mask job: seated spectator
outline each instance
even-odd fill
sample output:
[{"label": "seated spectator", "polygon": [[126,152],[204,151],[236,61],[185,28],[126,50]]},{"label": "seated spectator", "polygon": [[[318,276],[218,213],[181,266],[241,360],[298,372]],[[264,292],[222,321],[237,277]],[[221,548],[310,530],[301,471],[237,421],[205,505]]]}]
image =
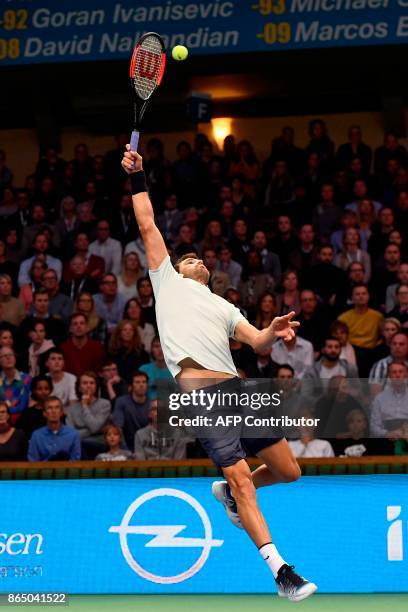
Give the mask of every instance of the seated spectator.
[{"label": "seated spectator", "polygon": [[[300,427],[300,440],[289,440],[288,442],[289,446],[296,458],[311,458],[334,457],[334,452],[330,442],[316,438],[316,429],[314,425],[307,425]],[[313,423],[313,416],[311,412],[304,411],[302,414],[304,418]]]},{"label": "seated spectator", "polygon": [[346,418],[350,411],[357,409],[361,409],[361,404],[358,398],[359,396],[360,387],[357,388],[356,381],[351,380],[342,375],[331,377],[328,382],[327,389],[320,398],[316,402],[314,411],[315,417],[319,419],[317,427],[317,434],[319,437],[332,438],[340,432],[346,431]]},{"label": "seated spectator", "polygon": [[387,356],[374,363],[369,374],[369,383],[376,386],[378,385],[381,389],[384,385],[386,381],[388,373],[388,369],[391,363],[404,363],[408,366],[408,337],[405,333],[397,331],[392,337],[389,343],[390,354]]},{"label": "seated spectator", "polygon": [[170,381],[174,379],[167,367],[165,360],[159,336],[156,336],[153,340],[151,346],[151,357],[152,361],[143,365],[138,370],[147,374],[149,383],[148,388],[149,399],[151,399],[153,395],[157,397],[158,385],[158,381]]},{"label": "seated spectator", "polygon": [[387,316],[397,319],[401,324],[402,328],[408,328],[408,285],[399,285],[396,291],[397,304],[391,311],[387,313]]},{"label": "seated spectator", "polygon": [[357,285],[353,287],[352,296],[354,307],[339,316],[338,319],[346,324],[349,329],[349,340],[355,349],[359,371],[361,377],[367,377],[372,364],[372,351],[378,343],[380,335],[380,326],[384,316],[379,312],[368,307],[369,299],[369,293],[366,285]]},{"label": "seated spectator", "polygon": [[155,302],[152,284],[149,277],[141,277],[137,282],[137,288],[139,296],[139,303],[143,311],[144,319],[146,323],[150,323],[156,330],[157,328],[155,309]]},{"label": "seated spectator", "polygon": [[100,293],[97,293],[94,297],[96,311],[99,316],[106,321],[108,332],[110,334],[118,324],[122,318],[124,309],[126,302],[126,298],[118,293],[118,288],[116,276],[113,274],[107,273],[102,278],[100,286]]},{"label": "seated spectator", "polygon": [[254,153],[253,148],[250,142],[244,139],[243,141],[239,142],[236,149],[236,157],[230,164],[228,173],[230,177],[241,176],[243,177],[244,183],[243,189],[245,194],[252,198],[256,198],[257,188],[257,182],[260,177],[260,166]]},{"label": "seated spectator", "polygon": [[373,455],[389,455],[393,454],[393,447],[391,442],[387,440],[372,438],[369,437],[369,425],[366,413],[360,408],[355,408],[346,415],[346,431],[337,434],[336,439],[332,440],[332,443],[336,456],[357,457]]},{"label": "seated spectator", "polygon": [[52,268],[57,274],[58,280],[61,280],[62,270],[62,262],[58,259],[48,254],[49,248],[49,240],[46,234],[42,233],[38,233],[35,238],[33,244],[34,256],[24,260],[20,265],[18,279],[18,283],[20,288],[31,283],[29,273],[36,256],[41,255],[43,256],[48,268]]},{"label": "seated spectator", "polygon": [[21,300],[12,296],[13,286],[11,277],[7,274],[0,274],[0,301],[2,308],[2,319],[7,322],[17,327],[25,317],[25,311],[24,306]]},{"label": "seated spectator", "polygon": [[37,235],[47,231],[51,238],[51,242],[53,247],[58,249],[60,246],[60,236],[58,230],[54,225],[47,222],[47,214],[44,205],[38,202],[36,202],[32,205],[29,222],[24,228],[22,233],[21,248],[21,252],[24,257],[27,255]]},{"label": "seated spectator", "polygon": [[10,409],[8,403],[4,401],[0,401],[0,461],[27,461],[27,456],[28,442],[26,436],[23,431],[12,426],[10,416]]},{"label": "seated spectator", "polygon": [[23,339],[29,339],[29,332],[32,328],[34,322],[39,320],[43,321],[46,331],[46,336],[50,339],[57,345],[61,343],[66,337],[66,327],[61,319],[51,315],[49,311],[50,303],[49,296],[47,292],[43,287],[35,291],[32,306],[29,313],[22,322],[20,326],[20,332]]},{"label": "seated spectator", "polygon": [[267,349],[253,349],[256,356],[256,360],[251,360],[245,368],[245,373],[248,378],[263,378],[270,379],[275,378],[279,367],[280,366],[271,359],[271,351],[268,347]]},{"label": "seated spectator", "polygon": [[333,264],[334,251],[332,245],[321,245],[318,250],[318,262],[310,267],[308,271],[304,273],[302,277],[303,287],[308,289],[312,289],[326,306],[334,306],[339,295],[343,295],[346,287],[346,277],[344,271]]},{"label": "seated spectator", "polygon": [[363,171],[366,175],[370,171],[372,156],[372,148],[363,142],[361,127],[358,125],[351,125],[348,131],[348,142],[339,146],[336,153],[336,165],[341,168],[345,169],[349,166],[351,161],[356,157],[361,158]]},{"label": "seated spectator", "polygon": [[103,345],[99,342],[90,338],[88,320],[84,314],[78,313],[72,315],[69,329],[71,337],[60,346],[65,358],[66,370],[77,377],[77,378],[92,367],[94,371],[99,372],[105,359],[105,351]]},{"label": "seated spectator", "polygon": [[112,415],[112,420],[116,425],[122,429],[126,444],[129,450],[133,451],[136,431],[148,425],[149,400],[147,396],[148,388],[148,378],[147,373],[137,372],[133,375],[131,384],[129,387],[129,393],[118,398]]},{"label": "seated spectator", "polygon": [[127,394],[129,386],[126,380],[120,377],[117,364],[111,359],[107,359],[104,363],[100,375],[100,396],[105,399],[108,399],[111,403],[112,407],[114,407],[116,399],[119,397]]},{"label": "seated spectator", "polygon": [[246,221],[241,218],[235,220],[233,227],[233,235],[230,241],[229,245],[232,255],[232,259],[244,267],[249,250],[250,252],[251,246],[248,237],[248,227]]},{"label": "seated spectator", "polygon": [[199,251],[203,258],[204,254],[204,251],[208,249],[217,252],[223,247],[225,243],[225,239],[223,235],[222,228],[220,221],[216,220],[211,220],[207,225],[204,234],[203,240],[200,245]]},{"label": "seated spectator", "polygon": [[144,351],[149,353],[151,348],[151,344],[156,334],[154,326],[152,324],[145,322],[144,315],[144,311],[141,306],[139,301],[135,298],[131,298],[126,304],[124,309],[123,318],[132,322],[137,328],[142,344]]},{"label": "seated spectator", "polygon": [[95,458],[96,461],[125,461],[133,458],[132,452],[121,447],[122,431],[119,427],[113,424],[109,424],[105,426],[103,433],[107,451],[98,454]]},{"label": "seated spectator", "polygon": [[186,459],[187,453],[187,444],[192,440],[185,436],[180,429],[175,427],[164,430],[158,428],[157,416],[158,406],[157,398],[150,401],[148,416],[151,423],[137,430],[134,437],[134,458],[137,460],[177,460]]},{"label": "seated spectator", "polygon": [[252,240],[252,248],[257,251],[261,258],[261,262],[264,272],[271,275],[273,277],[275,284],[279,283],[281,276],[281,264],[278,255],[268,250],[267,238],[265,232],[261,230],[256,230]]},{"label": "seated spectator", "polygon": [[383,320],[380,326],[380,340],[378,344],[375,348],[372,353],[373,363],[382,359],[390,354],[390,345],[392,338],[395,334],[401,330],[401,325],[398,320],[393,318],[388,317]]},{"label": "seated spectator", "polygon": [[239,285],[238,289],[241,294],[244,306],[247,309],[255,308],[257,301],[262,294],[273,289],[274,287],[274,279],[268,274],[264,273],[262,266],[260,255],[255,251],[250,251],[247,258]]},{"label": "seated spectator", "polygon": [[315,233],[312,224],[306,223],[300,227],[298,238],[299,238],[299,245],[294,248],[289,254],[288,259],[288,266],[299,273],[305,271],[318,262],[318,250],[315,244]]},{"label": "seated spectator", "polygon": [[103,432],[104,425],[106,425],[111,413],[111,406],[109,401],[99,397],[99,382],[96,374],[88,371],[79,376],[77,383],[77,393],[79,401],[70,407],[66,420],[67,425],[75,428],[78,432],[81,440],[82,456],[83,459],[94,459],[97,454],[104,451],[105,447]]},{"label": "seated spectator", "polygon": [[293,369],[296,378],[301,379],[308,367],[312,366],[314,362],[314,358],[313,345],[307,340],[296,334],[295,336],[290,342],[285,342],[281,339],[279,339],[273,344],[272,348],[271,357],[274,362],[281,365],[288,365]]},{"label": "seated spectator", "polygon": [[146,273],[148,268],[147,263],[145,248],[145,246],[140,236],[137,239],[132,241],[127,244],[124,251],[124,256],[131,252],[133,252],[138,255],[141,267]]},{"label": "seated spectator", "polygon": [[184,217],[183,212],[179,210],[176,194],[172,193],[167,196],[164,201],[164,210],[162,214],[158,215],[157,220],[157,226],[164,237],[165,241],[172,243],[176,241],[181,224],[182,225]]},{"label": "seated spectator", "polygon": [[197,244],[194,241],[193,233],[191,227],[184,223],[180,227],[177,237],[173,245],[175,255],[178,258],[186,254],[191,252],[198,253],[199,249]]},{"label": "seated spectator", "polygon": [[238,308],[243,315],[247,318],[247,314],[245,309],[243,308],[241,300],[241,296],[239,292],[235,289],[231,287],[226,292],[224,296],[224,298]]},{"label": "seated spectator", "polygon": [[327,334],[329,323],[325,311],[322,306],[318,304],[317,298],[315,292],[310,290],[304,289],[300,295],[300,302],[301,310],[296,319],[301,323],[297,335],[312,343],[314,349],[315,357],[319,355],[321,347]]},{"label": "seated spectator", "polygon": [[368,253],[367,253],[360,248],[361,244],[360,236],[357,229],[351,227],[345,230],[343,236],[343,242],[342,249],[336,256],[334,260],[334,264],[345,272],[346,272],[353,261],[361,262],[364,267],[364,282],[367,283],[371,277],[371,259]]},{"label": "seated spectator", "polygon": [[288,268],[290,255],[299,245],[299,240],[296,232],[292,225],[291,218],[286,214],[282,214],[278,216],[277,223],[277,230],[272,242],[271,247],[274,253],[275,253],[279,256],[282,270],[286,270]]},{"label": "seated spectator", "polygon": [[331,336],[337,339],[340,343],[341,349],[340,358],[346,361],[352,365],[357,365],[356,357],[355,352],[353,347],[349,341],[349,331],[348,326],[344,323],[336,319],[332,324],[329,331]]},{"label": "seated spectator", "polygon": [[148,355],[144,350],[136,327],[130,320],[122,319],[114,330],[110,338],[109,351],[111,356],[116,362],[120,376],[130,383],[134,372],[138,370],[141,365],[149,361]]},{"label": "seated spectator", "polygon": [[47,375],[40,375],[32,378],[31,391],[31,396],[29,404],[22,414],[17,423],[17,427],[23,431],[27,437],[27,439],[30,439],[34,431],[46,425],[46,419],[44,415],[44,409],[45,401],[53,394],[53,389],[52,380]]},{"label": "seated spectator", "polygon": [[63,407],[60,399],[51,395],[44,401],[44,413],[46,420],[46,425],[33,432],[29,445],[28,456],[28,461],[76,461],[81,459],[81,452],[80,437],[75,429],[69,425],[64,425],[62,421],[63,417]]},{"label": "seated spectator", "polygon": [[384,248],[383,261],[377,260],[377,264],[373,272],[373,281],[370,286],[374,304],[383,312],[385,311],[386,293],[388,286],[398,282],[398,274],[401,261],[401,255],[399,247],[395,244],[389,244]]},{"label": "seated spectator", "polygon": [[281,292],[277,293],[276,300],[277,314],[280,316],[287,314],[293,310],[297,315],[300,311],[300,303],[299,280],[297,272],[293,270],[287,269],[282,276],[281,285]]},{"label": "seated spectator", "polygon": [[217,269],[222,272],[228,275],[232,287],[237,289],[241,278],[242,270],[242,266],[236,261],[232,260],[232,253],[231,249],[227,246],[222,246],[218,253]]},{"label": "seated spectator", "polygon": [[396,292],[398,285],[408,285],[408,263],[400,263],[399,267],[397,272],[398,282],[388,285],[386,291],[386,298],[385,311],[389,312],[397,305]]},{"label": "seated spectator", "polygon": [[333,232],[339,228],[341,217],[341,210],[339,206],[337,206],[334,200],[334,186],[330,183],[324,183],[321,188],[321,201],[314,210],[313,215],[313,225],[319,236],[328,239]]},{"label": "seated spectator", "polygon": [[61,291],[72,301],[76,300],[79,294],[83,292],[96,293],[98,286],[98,282],[94,279],[89,277],[86,272],[87,268],[85,260],[82,255],[76,255],[70,260],[67,278],[69,275],[69,280],[67,280],[62,284]]},{"label": "seated spectator", "polygon": [[378,222],[373,226],[371,235],[368,241],[368,251],[371,256],[373,267],[376,267],[379,256],[383,253],[386,247],[389,243],[389,235],[395,228],[395,217],[392,209],[388,207],[383,207],[378,213]]},{"label": "seated spectator", "polygon": [[302,389],[311,396],[319,396],[328,386],[328,381],[335,376],[343,376],[347,378],[358,379],[358,374],[357,367],[340,358],[341,348],[340,342],[337,338],[331,337],[327,337],[321,350],[322,357],[315,363],[307,368],[303,375],[303,380]]},{"label": "seated spectator", "polygon": [[42,287],[47,291],[49,298],[49,314],[52,316],[57,316],[67,323],[72,313],[73,307],[72,301],[68,296],[61,293],[56,272],[52,269],[44,270],[42,277]]},{"label": "seated spectator", "polygon": [[213,293],[222,297],[227,289],[231,286],[231,282],[227,274],[217,269],[217,260],[216,251],[210,248],[205,248],[202,253],[203,258],[203,262],[210,274],[209,280],[208,284]]},{"label": "seated spectator", "polygon": [[115,207],[110,216],[112,221],[110,222],[112,238],[117,240],[122,245],[127,244],[131,238],[136,232],[136,225],[135,216],[133,210],[131,194],[125,190],[121,195],[119,199],[119,207]]},{"label": "seated spectator", "polygon": [[77,205],[75,199],[71,196],[65,196],[62,200],[60,206],[60,215],[55,224],[55,229],[61,239],[62,247],[66,250],[72,243],[74,235],[78,229],[79,223],[77,215]]},{"label": "seated spectator", "polygon": [[408,156],[406,148],[398,142],[398,137],[393,132],[389,131],[384,134],[384,143],[375,150],[374,161],[375,174],[380,177],[384,176],[389,159],[394,159],[405,168],[408,164]]},{"label": "seated spectator", "polygon": [[361,202],[365,200],[371,202],[373,209],[373,221],[383,206],[380,202],[374,200],[370,200],[369,188],[367,183],[364,179],[360,178],[355,180],[353,184],[353,192],[354,200],[345,205],[345,210],[349,210],[358,214]]},{"label": "seated spectator", "polygon": [[408,391],[407,387],[408,371],[408,367],[403,363],[397,363],[391,362],[388,367],[388,384],[386,384],[384,390],[376,396],[371,407],[370,426],[370,432],[371,436],[381,438],[385,437],[390,440],[395,440],[404,436],[401,427],[404,422],[408,420]]},{"label": "seated spectator", "polygon": [[[372,233],[372,228],[375,224],[376,220],[376,213],[374,205],[372,201],[367,199],[363,199],[358,202],[357,211],[357,219],[361,242],[363,250],[367,251],[368,247],[368,241]],[[378,206],[381,208],[381,205]]]},{"label": "seated spectator", "polygon": [[257,306],[253,318],[253,322],[255,327],[260,330],[269,327],[273,320],[277,314],[277,307],[275,295],[270,292],[266,291],[260,297],[259,295]]},{"label": "seated spectator", "polygon": [[107,220],[99,219],[97,225],[97,239],[89,245],[89,254],[103,258],[105,265],[105,273],[117,276],[120,274],[122,257],[122,247],[119,241],[110,237],[110,226]]},{"label": "seated spectator", "polygon": [[288,166],[286,160],[276,160],[271,170],[269,177],[265,177],[268,181],[266,187],[263,205],[267,210],[268,208],[272,211],[283,211],[288,208],[295,198],[294,189],[295,184],[293,179],[289,172]]},{"label": "seated spectator", "polygon": [[65,371],[65,361],[64,354],[60,348],[51,348],[47,354],[45,364],[48,371],[48,375],[52,383],[53,389],[53,395],[57,397],[61,400],[65,414],[67,413],[70,406],[77,402],[76,385],[76,376]]},{"label": "seated spectator", "polygon": [[136,284],[139,278],[145,276],[145,272],[141,267],[138,255],[134,252],[130,252],[123,256],[122,270],[117,279],[118,285],[118,293],[124,297],[127,300],[137,296],[137,288]]},{"label": "seated spectator", "polygon": [[[77,232],[74,244],[75,255],[81,256],[85,263],[85,269],[84,276],[95,281],[99,281],[105,271],[105,262],[102,257],[92,254],[89,250],[90,241],[88,235],[83,232]],[[65,264],[63,278],[66,284],[72,280],[72,272],[67,264]]]},{"label": "seated spectator", "polygon": [[359,262],[352,262],[347,271],[347,276],[345,285],[343,289],[337,293],[335,306],[336,310],[339,314],[349,309],[353,306],[352,295],[353,288],[357,285],[364,284],[365,272],[363,264]]},{"label": "seated spectator", "polygon": [[10,422],[14,425],[25,409],[29,402],[31,383],[31,377],[27,374],[16,369],[16,356],[14,350],[8,347],[0,348],[0,365],[1,369],[0,376],[0,401],[7,402],[9,408]]},{"label": "seated spectator", "polygon": [[91,293],[83,291],[77,295],[74,307],[74,313],[84,314],[88,320],[89,337],[105,345],[107,338],[107,328],[105,320],[97,315],[94,299]]},{"label": "seated spectator", "polygon": [[34,320],[31,328],[28,334],[31,341],[31,343],[28,349],[28,363],[29,365],[28,370],[30,377],[38,376],[43,371],[43,361],[42,356],[51,349],[54,345],[53,341],[46,338],[47,333],[44,321],[38,320]]}]

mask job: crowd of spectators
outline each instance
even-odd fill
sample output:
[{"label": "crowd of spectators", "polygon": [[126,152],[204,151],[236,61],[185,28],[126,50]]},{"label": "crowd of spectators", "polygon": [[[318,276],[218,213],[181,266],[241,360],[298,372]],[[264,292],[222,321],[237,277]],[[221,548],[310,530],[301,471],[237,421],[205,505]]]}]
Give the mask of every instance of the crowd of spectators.
[{"label": "crowd of spectators", "polygon": [[[309,126],[310,143],[303,149],[296,145],[293,128],[286,126],[272,142],[270,155],[261,163],[249,141],[236,142],[233,135],[227,136],[219,153],[204,134],[197,134],[193,146],[184,140],[177,145],[175,162],[169,163],[162,140],[152,139],[145,145],[144,166],[158,223],[173,261],[187,253],[196,253],[210,270],[210,290],[234,303],[259,330],[268,326],[274,317],[294,310],[301,325],[293,342],[276,341],[271,350],[254,352],[232,338],[229,347],[241,377],[278,378],[297,413],[319,415],[320,427],[300,429],[291,445],[298,456],[408,452],[408,256],[408,152],[393,133],[384,134],[384,144],[373,151],[364,141],[360,126],[350,126],[347,143],[334,145],[324,121],[316,118]],[[86,144],[76,144],[73,160],[65,161],[54,148],[48,148],[22,186],[15,183],[5,152],[0,150],[0,460],[178,458],[202,456],[194,440],[162,433],[157,426],[157,381],[170,379],[157,333],[153,291],[147,272],[145,251],[134,218],[129,182],[120,164],[127,137],[120,135],[115,148],[104,155],[91,155]],[[369,380],[369,392],[360,379]]]}]

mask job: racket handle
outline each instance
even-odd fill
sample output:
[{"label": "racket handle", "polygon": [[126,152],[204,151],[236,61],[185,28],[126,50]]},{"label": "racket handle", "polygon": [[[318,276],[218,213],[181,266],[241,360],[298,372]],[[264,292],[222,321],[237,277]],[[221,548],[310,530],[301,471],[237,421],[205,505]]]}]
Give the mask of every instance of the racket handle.
[{"label": "racket handle", "polygon": [[139,139],[140,135],[139,131],[133,130],[135,131],[132,131],[130,142],[130,150],[136,152],[138,147]]}]

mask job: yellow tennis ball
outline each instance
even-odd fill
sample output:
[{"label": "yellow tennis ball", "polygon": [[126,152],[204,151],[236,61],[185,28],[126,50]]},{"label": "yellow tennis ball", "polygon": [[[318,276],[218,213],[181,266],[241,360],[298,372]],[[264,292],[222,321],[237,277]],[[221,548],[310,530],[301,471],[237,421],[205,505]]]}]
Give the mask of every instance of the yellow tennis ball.
[{"label": "yellow tennis ball", "polygon": [[181,45],[176,45],[172,50],[172,55],[173,59],[177,61],[181,61],[185,60],[188,56],[188,50],[185,46]]}]

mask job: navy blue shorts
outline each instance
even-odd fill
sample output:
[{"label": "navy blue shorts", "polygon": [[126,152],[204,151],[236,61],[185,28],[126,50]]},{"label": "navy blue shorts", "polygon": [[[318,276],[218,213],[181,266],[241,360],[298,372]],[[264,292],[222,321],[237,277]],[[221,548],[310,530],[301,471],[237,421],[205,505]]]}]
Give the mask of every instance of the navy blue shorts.
[{"label": "navy blue shorts", "polygon": [[[238,430],[234,428],[223,430],[220,435],[212,437],[198,438],[201,444],[210,459],[220,468],[233,465],[247,456],[256,456],[259,452],[268,447],[277,443],[284,438],[284,433],[280,427],[273,427],[271,430],[271,437],[247,438],[240,437]],[[205,392],[214,393],[217,391],[228,393],[239,392],[242,386],[242,380],[236,377],[205,388]]]}]

